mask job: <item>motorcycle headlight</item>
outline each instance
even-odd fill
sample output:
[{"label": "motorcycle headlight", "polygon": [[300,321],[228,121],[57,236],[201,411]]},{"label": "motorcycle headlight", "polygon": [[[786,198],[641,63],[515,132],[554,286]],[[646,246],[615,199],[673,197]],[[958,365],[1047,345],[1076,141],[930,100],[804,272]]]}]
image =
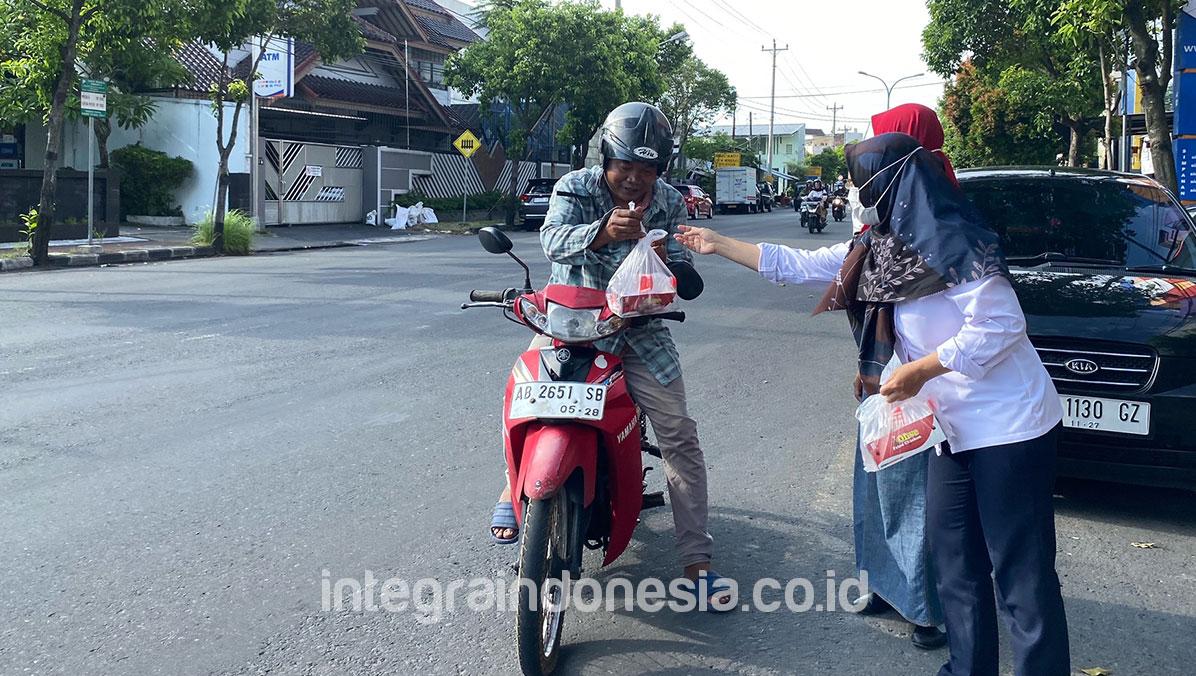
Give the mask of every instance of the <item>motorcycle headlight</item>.
[{"label": "motorcycle headlight", "polygon": [[547,332],[548,326],[548,317],[536,307],[536,305],[525,298],[519,298],[521,316],[539,330],[543,332]]},{"label": "motorcycle headlight", "polygon": [[521,298],[521,312],[524,318],[542,332],[563,342],[574,343],[591,342],[617,333],[626,327],[625,319],[615,316],[599,322],[600,311],[596,309],[577,310],[556,304],[549,304],[548,313],[542,313],[533,303]]}]

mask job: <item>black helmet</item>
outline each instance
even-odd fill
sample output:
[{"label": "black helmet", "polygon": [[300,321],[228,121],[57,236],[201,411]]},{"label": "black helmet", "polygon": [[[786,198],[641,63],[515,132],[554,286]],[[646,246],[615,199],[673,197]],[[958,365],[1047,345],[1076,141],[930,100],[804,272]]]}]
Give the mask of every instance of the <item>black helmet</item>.
[{"label": "black helmet", "polygon": [[635,162],[655,163],[661,175],[667,171],[674,143],[672,128],[663,112],[657,107],[641,102],[630,102],[619,106],[609,113],[602,127],[601,142],[601,151],[604,161],[614,159]]}]

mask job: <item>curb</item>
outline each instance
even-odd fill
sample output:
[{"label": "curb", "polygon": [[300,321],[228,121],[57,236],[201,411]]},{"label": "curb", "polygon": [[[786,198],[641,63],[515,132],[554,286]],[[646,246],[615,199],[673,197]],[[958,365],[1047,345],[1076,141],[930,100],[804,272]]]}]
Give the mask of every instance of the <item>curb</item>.
[{"label": "curb", "polygon": [[94,254],[63,254],[53,253],[49,255],[50,265],[60,267],[84,267],[138,262],[161,261],[176,259],[207,257],[214,255],[211,246],[179,246],[148,249],[134,249]]},{"label": "curb", "polygon": [[[89,267],[140,262],[155,262],[216,256],[211,246],[192,246],[188,245],[93,253],[50,253],[47,267],[62,268]],[[421,233],[400,237],[342,241],[333,243],[304,245],[253,250],[250,255],[267,255],[279,253],[358,247],[373,244],[386,244],[434,239],[444,234]],[[0,272],[34,268],[32,258],[28,257],[0,258]]]},{"label": "curb", "polygon": [[33,267],[33,259],[27,256],[0,259],[0,271],[4,271],[25,269]]}]

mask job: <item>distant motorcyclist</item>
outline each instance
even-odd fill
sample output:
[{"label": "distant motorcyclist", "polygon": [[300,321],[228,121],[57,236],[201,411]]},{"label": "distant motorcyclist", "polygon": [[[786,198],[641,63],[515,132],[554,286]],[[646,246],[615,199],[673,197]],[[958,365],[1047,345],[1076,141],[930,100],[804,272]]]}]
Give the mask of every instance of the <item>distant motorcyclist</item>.
[{"label": "distant motorcyclist", "polygon": [[835,182],[833,189],[832,195],[846,197],[848,194],[848,189],[844,178],[841,174]]},{"label": "distant motorcyclist", "polygon": [[818,216],[822,221],[826,221],[826,212],[829,195],[821,179],[815,179],[809,192],[803,197],[803,201],[811,201],[815,199],[819,199]]},{"label": "distant motorcyclist", "polygon": [[804,186],[796,191],[795,198],[793,205],[795,211],[799,211],[801,202],[804,201],[805,197],[813,190],[814,183],[814,179],[807,179]]}]

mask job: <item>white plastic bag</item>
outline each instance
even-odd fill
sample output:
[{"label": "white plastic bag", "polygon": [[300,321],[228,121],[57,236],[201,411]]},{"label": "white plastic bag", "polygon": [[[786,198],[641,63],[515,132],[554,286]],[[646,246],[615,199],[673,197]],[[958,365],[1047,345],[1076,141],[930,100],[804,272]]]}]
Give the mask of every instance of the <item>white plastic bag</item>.
[{"label": "white plastic bag", "polygon": [[365,221],[366,225],[373,226],[377,226],[377,210],[372,210],[365,216]]},{"label": "white plastic bag", "polygon": [[391,227],[392,230],[405,229],[409,226],[409,209],[394,204],[394,206],[395,217],[385,219],[385,224]]},{"label": "white plastic bag", "polygon": [[[860,447],[865,471],[875,472],[912,457],[944,441],[945,436],[936,424],[932,402],[926,397],[919,395],[905,401],[889,404],[882,395],[876,394],[865,399],[857,409],[856,416],[860,423]],[[881,375],[881,383],[886,382],[901,362],[894,356]]]},{"label": "white plastic bag", "polygon": [[641,239],[620,265],[612,277],[607,289],[608,305],[615,314],[621,317],[636,317],[663,313],[674,310],[677,286],[676,278],[653,249],[651,245],[669,236],[664,230],[654,229]]},{"label": "white plastic bag", "polygon": [[422,202],[418,202],[407,210],[407,226],[410,227],[416,226],[422,224],[422,217],[424,209]]}]

